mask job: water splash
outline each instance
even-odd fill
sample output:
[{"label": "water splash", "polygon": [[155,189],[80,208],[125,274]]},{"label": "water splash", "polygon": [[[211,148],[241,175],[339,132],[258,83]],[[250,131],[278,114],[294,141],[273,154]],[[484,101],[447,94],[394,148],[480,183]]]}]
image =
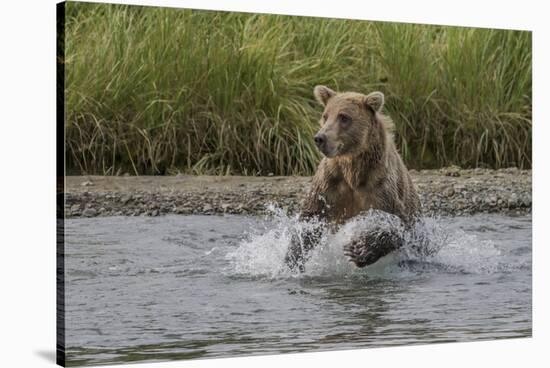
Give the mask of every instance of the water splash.
[{"label": "water splash", "polygon": [[457,230],[447,236],[446,241],[438,252],[426,261],[435,265],[441,265],[446,272],[484,274],[505,271],[511,266],[501,262],[500,257],[502,253],[495,245],[493,241],[487,240],[481,240],[474,235],[468,234],[461,230]]},{"label": "water splash", "polygon": [[[264,228],[247,234],[246,239],[239,244],[236,250],[228,253],[226,257],[230,262],[229,273],[243,276],[276,278],[325,277],[351,277],[365,275],[383,277],[406,270],[412,272],[483,273],[502,271],[506,268],[499,261],[500,251],[492,241],[482,240],[461,230],[448,230],[439,218],[423,218],[412,230],[406,231],[397,217],[378,211],[370,211],[349,221],[334,232],[325,225],[316,221],[300,221],[297,215],[287,215],[282,209],[269,204]],[[373,264],[363,268],[358,268],[343,255],[343,247],[364,230],[373,228],[386,229],[390,228],[397,229],[404,234],[405,241],[403,247]],[[284,262],[284,258],[291,241],[293,232],[300,234],[316,227],[321,228],[321,237],[318,245],[312,250],[304,273],[300,274],[290,271]]]}]

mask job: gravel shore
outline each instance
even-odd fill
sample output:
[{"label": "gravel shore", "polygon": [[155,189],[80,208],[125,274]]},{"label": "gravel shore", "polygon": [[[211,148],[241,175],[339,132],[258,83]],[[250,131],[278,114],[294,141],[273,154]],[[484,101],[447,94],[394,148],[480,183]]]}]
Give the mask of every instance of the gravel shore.
[{"label": "gravel shore", "polygon": [[[116,177],[94,176],[70,176],[66,178],[65,193],[65,217],[128,216],[157,216],[167,214],[240,214],[255,215],[265,213],[267,203],[272,203],[293,214],[299,210],[301,201],[309,189],[311,177],[282,177],[198,176],[179,175],[175,176],[122,176]],[[446,168],[438,170],[409,171],[421,195],[424,212],[428,215],[457,215],[488,212],[495,213],[522,214],[530,213],[532,204],[531,183],[531,171],[512,168],[499,170]]]}]

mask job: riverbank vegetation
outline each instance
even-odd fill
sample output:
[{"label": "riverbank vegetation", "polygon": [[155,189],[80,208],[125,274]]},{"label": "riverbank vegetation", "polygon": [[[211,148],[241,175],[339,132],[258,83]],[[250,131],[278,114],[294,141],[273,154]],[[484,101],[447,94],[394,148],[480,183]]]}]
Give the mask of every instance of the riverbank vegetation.
[{"label": "riverbank vegetation", "polygon": [[379,90],[386,94],[386,112],[395,120],[397,145],[410,168],[433,168],[451,165],[498,168],[512,166],[531,168],[531,32],[268,15],[69,2],[66,7],[65,52],[66,164],[68,174],[170,174],[174,173],[268,175],[310,175],[321,157],[312,141],[321,111],[311,94],[315,85],[324,84],[334,89],[367,92]]}]

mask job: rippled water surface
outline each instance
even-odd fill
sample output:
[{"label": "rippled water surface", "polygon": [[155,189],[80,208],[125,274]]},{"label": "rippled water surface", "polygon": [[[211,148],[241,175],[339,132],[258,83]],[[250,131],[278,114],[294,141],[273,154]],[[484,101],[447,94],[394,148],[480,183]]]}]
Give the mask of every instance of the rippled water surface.
[{"label": "rippled water surface", "polygon": [[357,269],[345,260],[342,247],[356,223],[324,238],[302,275],[292,275],[282,264],[291,228],[298,226],[295,219],[277,214],[268,219],[237,216],[209,216],[121,217],[66,220],[66,329],[67,363],[71,365],[181,359],[342,349],[531,336],[531,218],[487,215],[429,220],[426,231],[442,249],[429,258],[416,258],[404,250],[363,269]]}]

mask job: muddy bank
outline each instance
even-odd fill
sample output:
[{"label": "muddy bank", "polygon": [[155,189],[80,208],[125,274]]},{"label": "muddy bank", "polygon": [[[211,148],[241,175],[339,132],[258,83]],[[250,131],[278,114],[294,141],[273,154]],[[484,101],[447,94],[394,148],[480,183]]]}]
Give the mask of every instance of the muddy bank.
[{"label": "muddy bank", "polygon": [[[196,176],[178,175],[176,176],[107,177],[97,176],[74,176],[66,178],[65,209],[66,217],[125,216],[156,216],[166,214],[263,214],[267,203],[273,203],[287,211],[293,213],[298,210],[302,199],[307,192],[311,177],[288,177]],[[433,215],[456,215],[486,212],[516,213],[523,214],[531,212],[531,170],[510,169],[492,170],[481,169],[465,170],[448,168],[439,170],[411,171],[412,178],[419,190],[425,213]]]}]

